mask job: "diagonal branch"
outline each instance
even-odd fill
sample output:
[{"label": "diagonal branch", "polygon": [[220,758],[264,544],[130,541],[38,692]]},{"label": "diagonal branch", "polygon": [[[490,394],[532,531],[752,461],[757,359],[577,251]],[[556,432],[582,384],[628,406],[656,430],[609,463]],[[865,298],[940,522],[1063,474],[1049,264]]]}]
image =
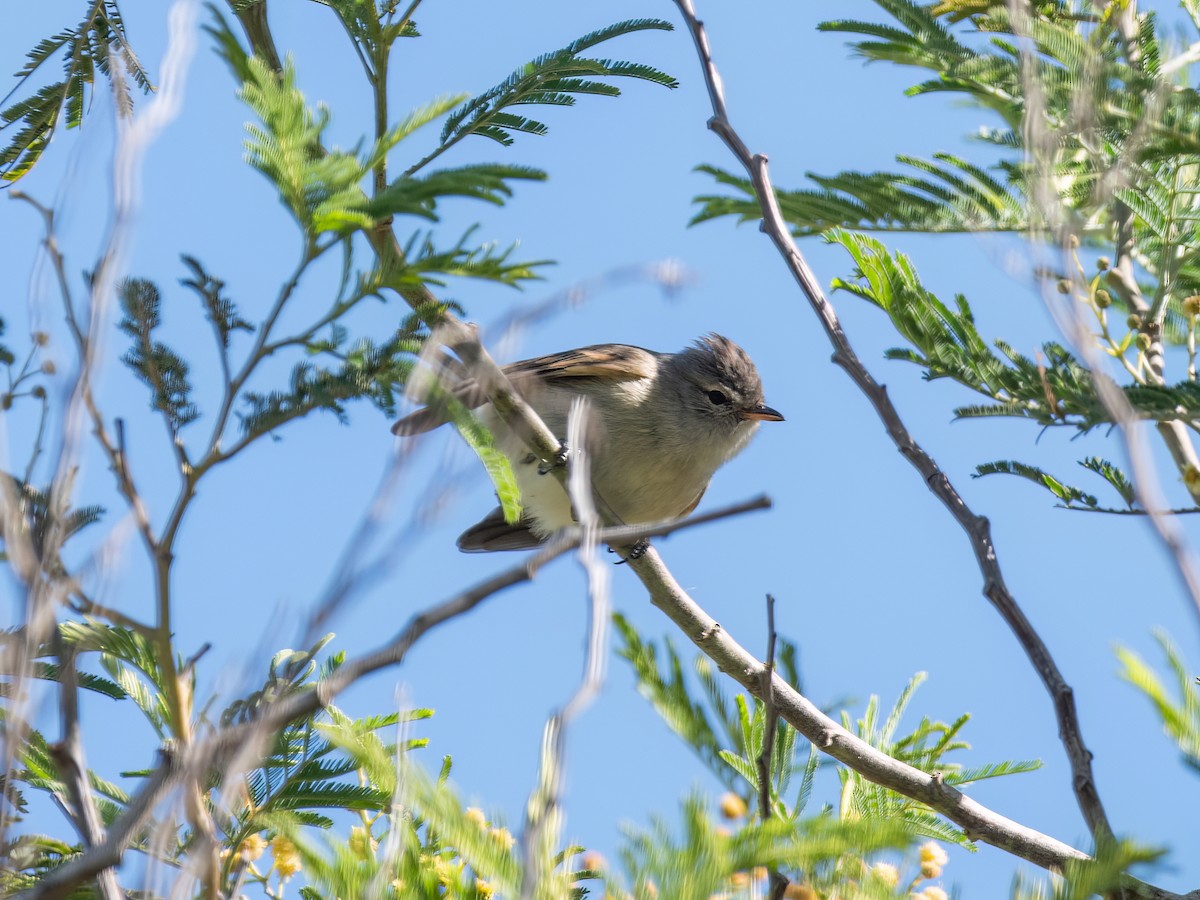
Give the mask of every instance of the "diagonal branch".
[{"label": "diagonal branch", "polygon": [[1013,632],[1042,681],[1053,702],[1061,740],[1070,763],[1075,796],[1088,827],[1096,837],[1112,834],[1099,796],[1091,766],[1092,755],[1084,743],[1072,691],[1061,674],[1050,653],[1006,586],[991,537],[988,519],[973,512],[929,454],[917,443],[905,426],[883,385],[876,382],[854,351],[833,308],[793,239],[780,211],[776,194],[769,177],[767,157],[751,153],[728,119],[721,80],[714,63],[704,25],[697,17],[692,0],[674,0],[688,24],[699,56],[714,113],[708,124],[745,168],[753,182],[763,216],[762,228],[774,243],[818,317],[834,350],[833,358],[868,399],[898,450],[914,467],[968,537],[983,579],[983,592]]},{"label": "diagonal branch", "polygon": [[[986,807],[945,783],[939,775],[927,773],[894,759],[847,731],[777,674],[771,674],[771,699],[779,715],[822,751],[862,774],[865,778],[923,803],[961,827],[971,840],[982,841],[1047,869],[1060,870],[1068,860],[1086,860],[1090,857],[1061,841],[1022,825]],[[647,589],[653,602],[725,673],[760,700],[766,701],[765,679],[767,667],[729,634],[680,587],[652,547],[640,558],[629,563]],[[1131,885],[1137,896],[1154,900],[1200,900],[1200,891],[1184,896],[1153,886],[1135,882]]]}]

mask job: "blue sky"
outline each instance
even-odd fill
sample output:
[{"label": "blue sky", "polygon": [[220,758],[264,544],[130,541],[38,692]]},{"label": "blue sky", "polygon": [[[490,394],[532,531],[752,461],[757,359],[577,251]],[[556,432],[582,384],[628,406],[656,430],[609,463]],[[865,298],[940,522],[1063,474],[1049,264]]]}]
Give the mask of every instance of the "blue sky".
[{"label": "blue sky", "polygon": [[[521,136],[511,149],[473,138],[445,162],[502,161],[546,168],[548,183],[521,185],[505,210],[464,201],[447,205],[440,232],[451,238],[476,221],[481,237],[557,263],[524,292],[459,282],[444,290],[482,324],[627,265],[679,260],[695,282],[672,299],[647,280],[610,287],[526,333],[510,359],[608,340],[674,351],[709,330],[733,337],[757,359],[770,403],[788,422],[764,427],[746,452],[718,473],[702,509],[769,492],[775,509],[679,534],[657,546],[679,581],[745,646],[766,647],[764,593],[776,595],[778,631],[799,644],[805,692],[821,705],[849,698],[855,715],[872,692],[889,704],[915,671],[929,672],[908,721],[972,714],[964,763],[1041,758],[1043,770],[978,786],[970,794],[1008,817],[1080,846],[1085,838],[1049,701],[1016,643],[984,598],[968,542],[890,442],[865,401],[829,359],[830,347],[771,245],[755,228],[722,221],[689,228],[693,197],[713,187],[696,164],[734,165],[706,124],[710,109],[687,33],[640,33],[605,46],[605,55],[649,63],[680,78],[678,91],[629,81],[620,99],[584,98],[576,109],[546,111],[547,137]],[[1034,487],[1001,478],[970,480],[976,463],[1013,457],[1074,478],[1075,460],[1094,454],[1120,459],[1115,440],[1000,421],[952,421],[952,409],[975,398],[950,383],[924,383],[917,368],[881,358],[899,340],[881,314],[845,294],[833,297],[852,341],[920,440],[975,510],[988,516],[1009,585],[1072,683],[1108,815],[1118,832],[1174,848],[1155,882],[1182,891],[1200,880],[1191,834],[1198,786],[1137,694],[1115,676],[1117,643],[1158,661],[1151,630],[1165,627],[1192,660],[1200,659],[1195,622],[1162,550],[1143,521],[1056,510]],[[185,656],[211,641],[201,665],[201,693],[261,681],[271,652],[293,644],[396,448],[386,418],[362,405],[345,428],[326,415],[295,424],[208,479],[182,532],[176,575],[176,627]],[[342,700],[352,713],[380,712],[402,702],[437,710],[415,733],[430,737],[429,766],[451,753],[462,794],[518,826],[533,779],[544,718],[567,699],[581,670],[586,598],[581,571],[567,560],[421,641],[401,668],[374,676]],[[908,73],[851,59],[841,38],[814,30],[832,4],[702,4],[733,120],[753,150],[768,153],[777,185],[797,185],[805,173],[888,167],[894,153],[982,152],[961,137],[988,120],[943,98],[904,99]],[[259,320],[296,259],[299,236],[268,182],[242,162],[243,123],[251,117],[205,35],[198,35],[181,114],[149,150],[127,270],[164,288],[165,335],[192,361],[200,405],[211,413],[217,386],[210,334],[193,297],[177,285],[185,252],[223,279],[246,317]],[[513,556],[459,555],[453,538],[492,506],[488,485],[451,433],[436,433],[420,451],[380,537],[403,533],[391,570],[331,622],[336,646],[356,655],[390,636],[415,612],[515,562]],[[627,667],[613,659],[602,695],[569,733],[568,837],[613,856],[620,821],[644,824],[653,811],[672,819],[689,788],[720,789],[637,694]],[[394,118],[442,93],[483,91],[526,60],[623,17],[678,18],[669,1],[613,0],[607,4],[426,2],[418,19],[424,38],[404,44],[393,67]],[[1019,244],[1002,238],[896,236],[887,243],[911,253],[927,285],[944,297],[967,294],[984,336],[1002,336],[1026,354],[1056,336],[1038,295],[999,266]],[[21,189],[60,209],[70,271],[91,266],[108,220],[113,129],[102,93],[82,131],[61,135]],[[328,10],[316,3],[280,5],[272,19],[279,45],[294,54],[300,87],[333,110],[329,141],[348,148],[370,131],[369,93],[357,62]],[[49,331],[61,371],[72,361],[45,263],[37,262],[38,220],[25,204],[0,203],[0,308],[13,346],[31,326]],[[169,448],[141,387],[118,365],[107,366],[99,391],[107,417],[122,416],[154,521],[166,516],[174,484]],[[149,763],[152,736],[136,719],[89,709],[90,761],[101,770]],[[945,878],[969,896],[997,896],[1017,868],[1011,857],[984,846],[975,855],[953,850]],[[77,15],[77,3],[32,4],[0,32],[0,56],[11,70],[38,39]],[[133,45],[156,77],[165,42],[167,3],[123,3]],[[151,608],[141,548],[130,538],[105,599],[132,614]],[[629,571],[613,572],[613,602],[649,638],[673,633]],[[109,506],[108,526],[121,522],[121,503],[99,458],[85,456],[79,498]],[[448,458],[459,466],[453,502],[414,529],[426,485]],[[809,240],[802,245],[822,283],[851,272],[846,254]],[[337,272],[325,265],[301,286],[296,314],[322,308]],[[382,338],[404,311],[394,302],[362,311],[355,327]],[[31,423],[15,415],[3,427],[9,461],[25,460]],[[881,18],[865,0],[842,0],[837,15]],[[397,151],[413,159],[435,138],[433,129]],[[125,349],[114,327],[108,356]]]}]

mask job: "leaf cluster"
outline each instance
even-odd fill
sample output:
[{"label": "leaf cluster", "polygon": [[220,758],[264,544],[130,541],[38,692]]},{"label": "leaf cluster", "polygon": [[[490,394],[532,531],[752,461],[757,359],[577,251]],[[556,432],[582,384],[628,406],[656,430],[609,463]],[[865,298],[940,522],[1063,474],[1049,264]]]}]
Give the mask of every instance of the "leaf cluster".
[{"label": "leaf cluster", "polygon": [[[68,538],[100,519],[105,511],[103,506],[87,505],[73,509],[51,509],[51,498],[45,489],[40,489],[16,477],[0,472],[0,477],[8,483],[4,488],[15,500],[15,515],[0,517],[0,540],[4,545],[4,550],[0,552],[0,563],[10,558],[13,541],[20,541],[33,552],[43,570],[58,571],[61,566],[57,553]],[[6,533],[5,527],[21,529],[19,534]]]},{"label": "leaf cluster", "polygon": [[[842,725],[861,739],[895,759],[931,774],[940,772],[944,783],[958,788],[986,779],[1034,771],[1042,766],[1037,760],[1007,761],[965,767],[946,756],[971,747],[959,735],[971,716],[964,713],[948,724],[923,717],[915,729],[900,735],[899,725],[916,690],[927,676],[919,672],[909,682],[885,718],[881,722],[879,698],[872,694],[861,717],[853,721],[847,711],[842,713]],[[845,817],[904,822],[911,834],[956,843],[968,849],[975,850],[973,842],[962,830],[950,824],[923,804],[869,781],[848,767],[838,767],[841,784],[841,815]]]},{"label": "leaf cluster", "polygon": [[66,27],[40,41],[26,55],[26,62],[16,74],[18,83],[1,102],[6,102],[32,82],[35,74],[58,54],[62,53],[62,77],[33,90],[0,112],[0,131],[16,129],[0,151],[0,181],[15,182],[29,172],[40,158],[60,125],[65,122],[67,129],[80,127],[98,71],[111,81],[119,112],[127,116],[133,107],[127,79],[131,80],[145,93],[154,88],[128,40],[123,19],[116,0],[87,0],[83,17],[77,25]]},{"label": "leaf cluster", "polygon": [[1170,688],[1160,674],[1136,653],[1125,647],[1118,647],[1116,652],[1121,665],[1121,676],[1138,690],[1151,704],[1163,724],[1164,731],[1179,747],[1184,762],[1200,774],[1200,684],[1187,665],[1180,651],[1162,630],[1154,634],[1166,659],[1170,680],[1173,684]]},{"label": "leaf cluster", "polygon": [[[1042,345],[1044,358],[1032,361],[1001,340],[994,343],[1000,354],[993,352],[979,335],[968,301],[959,294],[953,310],[923,286],[911,260],[904,254],[890,252],[878,239],[839,229],[829,232],[826,239],[847,249],[855,264],[854,280],[835,279],[834,287],[870,302],[885,312],[911,347],[888,350],[887,357],[911,362],[924,368],[927,379],[948,377],[988,398],[991,403],[955,409],[958,417],[1007,416],[1030,419],[1043,425],[1072,425],[1083,432],[1111,420],[1094,389],[1091,373],[1060,345],[1051,341]],[[1143,401],[1146,415],[1164,411],[1158,393],[1129,390],[1130,402]],[[1196,403],[1200,396],[1185,385],[1176,393],[1166,392],[1173,400],[1193,395]]]},{"label": "leaf cluster", "polygon": [[342,422],[346,421],[346,402],[365,398],[390,417],[395,414],[396,388],[407,380],[424,337],[417,322],[409,319],[410,330],[401,330],[382,342],[363,337],[350,344],[344,329],[333,329],[330,339],[314,344],[314,352],[337,361],[335,366],[322,366],[306,360],[295,364],[287,387],[264,393],[247,391],[242,396],[243,409],[238,413],[243,433],[252,436],[273,432],[284,424],[318,410],[331,412]]},{"label": "leaf cluster", "polygon": [[254,332],[254,326],[240,316],[234,301],[224,293],[226,283],[206,271],[200,261],[191,256],[184,254],[181,259],[191,272],[193,277],[179,280],[181,284],[195,292],[201,300],[206,315],[215,332],[220,347],[225,351],[229,348],[231,335],[237,331]]},{"label": "leaf cluster", "polygon": [[[659,646],[643,639],[625,617],[616,613],[613,620],[621,642],[616,652],[630,663],[636,675],[638,691],[725,787],[741,795],[748,806],[758,797],[758,779],[753,763],[760,752],[765,733],[764,711],[756,701],[752,713],[744,697],[730,699],[707,657],[696,656],[694,670],[703,698],[693,698],[694,689],[685,675],[682,660],[669,637]],[[796,770],[792,762],[795,748],[795,730],[785,722],[778,723],[773,759],[774,794],[780,794]],[[796,646],[788,640],[781,640],[777,656],[778,671],[788,683],[800,690]],[[801,790],[794,808],[800,811],[805,806],[809,784]],[[722,754],[743,759],[742,765],[732,763]]]},{"label": "leaf cluster", "polygon": [[616,86],[597,79],[619,77],[640,79],[671,88],[679,85],[673,77],[648,65],[618,60],[584,57],[579,54],[600,44],[626,34],[647,30],[674,30],[669,22],[656,19],[635,19],[622,21],[582,36],[560,49],[539,56],[517,69],[502,82],[459,105],[445,120],[436,154],[472,134],[489,138],[505,146],[512,145],[514,132],[542,135],[549,131],[545,123],[510,111],[511,107],[532,105],[573,106],[578,95],[620,96],[620,90]]},{"label": "leaf cluster", "polygon": [[[1078,463],[1082,467],[1100,476],[1118,495],[1125,504],[1123,508],[1102,507],[1097,497],[1081,489],[1068,484],[1038,467],[1013,461],[1003,460],[978,465],[973,476],[977,478],[993,474],[1008,474],[1023,478],[1046,489],[1059,500],[1061,507],[1126,514],[1143,512],[1136,504],[1136,495],[1134,487],[1122,470],[1107,460],[1097,457],[1088,457]],[[1185,512],[1193,510],[1177,510],[1174,512]]]},{"label": "leaf cluster", "polygon": [[841,895],[868,898],[897,897],[894,888],[872,877],[861,864],[847,870],[846,858],[858,860],[889,850],[903,850],[912,840],[899,822],[838,820],[828,816],[792,821],[775,819],[747,824],[731,834],[714,823],[701,797],[692,794],[683,804],[683,833],[677,837],[664,819],[656,818],[648,830],[625,829],[627,845],[620,853],[634,889],[628,894],[610,880],[609,889],[617,898],[763,896],[755,875],[770,870],[806,873],[802,882],[811,893],[797,896]]},{"label": "leaf cluster", "polygon": [[[926,836],[974,848],[964,834],[925,805],[870,782],[848,767],[836,766],[841,786],[837,808],[827,803],[815,818],[803,818],[812,796],[818,765],[818,750],[803,740],[789,724],[780,720],[768,764],[770,807],[737,832],[747,832],[745,847],[760,855],[748,864],[736,843],[713,841],[702,801],[695,797],[684,806],[686,841],[677,846],[660,819],[649,832],[633,832],[626,863],[641,897],[647,882],[674,884],[667,896],[706,896],[682,892],[693,876],[713,885],[747,866],[775,867],[808,884],[845,889],[849,881],[867,891],[887,888],[884,884],[870,886],[863,860],[884,847],[901,849]],[[743,808],[758,805],[761,785],[759,764],[767,731],[764,703],[738,694],[730,700],[706,657],[697,655],[695,670],[703,698],[696,699],[677,652],[667,638],[661,648],[645,639],[619,614],[613,618],[621,642],[617,652],[633,666],[639,690],[669,726],[696,753],[722,784],[742,797]],[[1030,761],[1008,761],[966,767],[947,757],[969,747],[959,736],[970,717],[964,714],[948,724],[923,718],[913,730],[902,734],[899,726],[923,674],[914,677],[882,721],[878,697],[871,697],[862,716],[855,722],[843,711],[843,726],[887,755],[927,772],[940,772],[946,784],[960,787],[985,779],[1031,771],[1041,764]],[[780,670],[789,683],[796,684],[795,647],[781,640]],[[771,841],[786,837],[786,853],[797,854],[790,863],[771,854],[785,851]],[[800,773],[798,790],[792,803],[785,796],[792,775]]]},{"label": "leaf cluster", "polygon": [[189,365],[180,355],[163,342],[154,339],[153,331],[161,325],[161,293],[154,283],[145,279],[131,278],[120,283],[118,294],[123,315],[119,328],[133,339],[133,346],[121,359],[151,391],[151,408],[163,414],[173,435],[199,417],[199,410],[190,398],[192,389],[189,379]]},{"label": "leaf cluster", "polygon": [[[1048,187],[1074,235],[1094,245],[1114,242],[1119,224],[1127,219],[1132,232],[1127,243],[1150,293],[1169,310],[1166,337],[1182,342],[1187,331],[1179,310],[1183,299],[1200,292],[1200,268],[1197,264],[1196,199],[1200,184],[1195,155],[1200,148],[1200,95],[1186,79],[1187,66],[1166,59],[1170,36],[1162,32],[1152,11],[1139,13],[1137,33],[1129,41],[1108,15],[1092,17],[1055,2],[1022,6],[1019,20],[1002,3],[924,4],[909,0],[875,0],[885,21],[833,20],[819,26],[827,32],[853,36],[852,51],[867,61],[892,63],[919,74],[907,95],[952,94],[988,114],[972,136],[1002,158],[984,163],[949,153],[896,156],[904,170],[807,175],[812,187],[777,191],[781,211],[797,236],[823,234],[836,228],[925,233],[1025,232],[1049,237],[1050,230],[1042,214]],[[755,221],[760,213],[750,181],[715,166],[700,168],[731,193],[700,195],[695,222],[726,216]],[[1030,146],[1023,123],[1025,112],[1036,105],[1040,142]]]}]

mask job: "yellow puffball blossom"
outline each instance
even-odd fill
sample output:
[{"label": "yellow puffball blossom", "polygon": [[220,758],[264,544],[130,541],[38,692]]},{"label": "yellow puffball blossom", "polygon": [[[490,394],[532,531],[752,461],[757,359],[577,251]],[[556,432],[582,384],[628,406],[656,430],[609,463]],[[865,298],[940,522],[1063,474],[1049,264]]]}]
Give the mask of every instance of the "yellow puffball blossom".
[{"label": "yellow puffball blossom", "polygon": [[492,838],[503,845],[507,849],[511,849],[515,843],[515,838],[505,827],[497,827],[490,829],[489,834]]},{"label": "yellow puffball blossom", "polygon": [[768,869],[763,866],[759,866],[752,869],[751,874],[752,878],[757,881],[763,881],[769,878],[769,874]]},{"label": "yellow puffball blossom", "polygon": [[733,872],[729,879],[730,884],[737,889],[743,889],[749,887],[751,880],[750,875],[743,871]]},{"label": "yellow puffball blossom", "polygon": [[490,900],[493,896],[495,892],[495,887],[482,879],[477,878],[475,884],[476,892],[485,900]]},{"label": "yellow puffball blossom", "polygon": [[267,846],[267,842],[261,834],[255,833],[243,840],[238,849],[238,852],[244,862],[252,862],[261,858]]},{"label": "yellow puffball blossom", "polygon": [[899,872],[895,865],[887,863],[881,862],[873,865],[870,870],[872,876],[877,880],[888,886],[896,886],[899,881]]},{"label": "yellow puffball blossom", "polygon": [[940,887],[931,885],[926,887],[918,894],[913,895],[916,900],[948,900],[948,895],[946,891]]},{"label": "yellow puffball blossom", "polygon": [[303,869],[298,850],[293,842],[286,837],[280,835],[271,840],[272,853],[274,858],[274,867],[282,879],[288,879]]},{"label": "yellow puffball blossom", "polygon": [[942,873],[942,867],[948,863],[948,856],[945,850],[937,843],[933,841],[929,841],[920,848],[921,873],[924,878],[930,879],[939,877]]},{"label": "yellow puffball blossom", "polygon": [[351,829],[348,841],[349,848],[355,855],[363,859],[371,859],[378,846],[378,842],[368,835],[367,829],[359,825]]},{"label": "yellow puffball blossom", "polygon": [[810,886],[793,882],[788,884],[784,892],[784,896],[785,900],[819,900],[819,895]]},{"label": "yellow puffball blossom", "polygon": [[719,803],[720,812],[725,819],[730,820],[741,818],[747,814],[748,808],[744,800],[738,795],[732,792],[726,792],[721,797]]},{"label": "yellow puffball blossom", "polygon": [[659,896],[659,891],[656,885],[653,881],[647,881],[644,886],[645,894],[653,900]]},{"label": "yellow puffball blossom", "polygon": [[469,807],[464,812],[465,819],[482,829],[487,827],[487,820],[486,816],[482,810],[476,807]]},{"label": "yellow puffball blossom", "polygon": [[582,866],[586,869],[596,871],[602,870],[606,867],[606,862],[603,856],[597,851],[592,850],[584,853],[581,859]]},{"label": "yellow puffball blossom", "polygon": [[439,884],[444,887],[449,886],[454,878],[456,873],[450,863],[440,855],[432,857],[432,867]]}]

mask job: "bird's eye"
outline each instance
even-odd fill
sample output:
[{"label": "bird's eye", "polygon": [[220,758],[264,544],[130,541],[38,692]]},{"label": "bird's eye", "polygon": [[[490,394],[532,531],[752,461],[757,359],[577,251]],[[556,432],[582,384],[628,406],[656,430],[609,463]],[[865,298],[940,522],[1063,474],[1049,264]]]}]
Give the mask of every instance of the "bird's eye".
[{"label": "bird's eye", "polygon": [[724,393],[718,390],[710,390],[706,395],[709,401],[714,405],[723,405],[730,402],[730,398]]}]

